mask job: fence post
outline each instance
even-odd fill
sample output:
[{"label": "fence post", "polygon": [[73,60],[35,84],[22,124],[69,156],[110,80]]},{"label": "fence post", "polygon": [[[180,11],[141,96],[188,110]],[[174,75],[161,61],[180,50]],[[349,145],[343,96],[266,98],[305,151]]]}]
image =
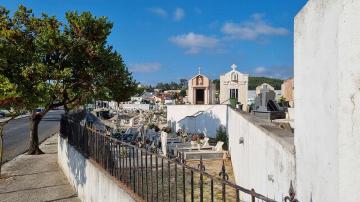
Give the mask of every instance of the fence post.
[{"label": "fence post", "polygon": [[205,166],[203,164],[202,155],[200,155],[200,164],[198,164],[198,167],[200,171],[200,180],[199,184],[200,188],[200,202],[203,202],[203,173],[205,170]]},{"label": "fence post", "polygon": [[182,178],[183,182],[182,180],[183,186],[182,185],[183,190],[183,198],[184,200],[182,201],[186,202],[186,196],[185,181],[185,167],[183,163],[182,168],[182,176],[183,174]]},{"label": "fence post", "polygon": [[251,189],[251,201],[254,202],[255,202],[255,190],[253,189]]},{"label": "fence post", "polygon": [[194,176],[193,170],[191,170],[191,201],[193,202],[194,200],[194,178],[193,180]]},{"label": "fence post", "polygon": [[299,202],[295,197],[296,194],[292,184],[292,181],[290,181],[289,196],[287,196],[284,198],[284,202]]},{"label": "fence post", "polygon": [[219,172],[219,176],[223,177],[222,178],[222,197],[223,201],[226,201],[226,196],[225,194],[226,190],[226,186],[224,181],[229,179],[229,177],[227,173],[226,172],[225,162],[223,159],[222,168],[222,169],[220,173]]}]

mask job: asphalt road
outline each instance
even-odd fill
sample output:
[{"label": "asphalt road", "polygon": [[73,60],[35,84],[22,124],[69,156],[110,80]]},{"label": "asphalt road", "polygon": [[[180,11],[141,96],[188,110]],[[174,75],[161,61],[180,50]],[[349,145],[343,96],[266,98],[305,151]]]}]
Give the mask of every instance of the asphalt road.
[{"label": "asphalt road", "polygon": [[[29,141],[30,121],[28,117],[24,117],[26,118],[22,118],[10,121],[5,127],[3,132],[4,138],[4,151],[3,162],[5,162],[12,159],[18,155],[27,151],[28,149]],[[39,141],[41,142],[53,134],[59,131],[61,114],[64,114],[63,110],[56,110],[52,111],[49,111],[45,117],[41,121],[39,125]]]}]

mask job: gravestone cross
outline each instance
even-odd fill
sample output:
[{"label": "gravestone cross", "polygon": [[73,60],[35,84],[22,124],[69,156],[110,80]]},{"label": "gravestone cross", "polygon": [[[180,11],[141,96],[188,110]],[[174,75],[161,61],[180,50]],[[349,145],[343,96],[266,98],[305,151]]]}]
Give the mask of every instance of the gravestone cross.
[{"label": "gravestone cross", "polygon": [[261,104],[258,110],[261,111],[268,111],[267,108],[268,94],[269,96],[270,89],[268,89],[266,85],[261,89],[260,93],[261,103]]}]

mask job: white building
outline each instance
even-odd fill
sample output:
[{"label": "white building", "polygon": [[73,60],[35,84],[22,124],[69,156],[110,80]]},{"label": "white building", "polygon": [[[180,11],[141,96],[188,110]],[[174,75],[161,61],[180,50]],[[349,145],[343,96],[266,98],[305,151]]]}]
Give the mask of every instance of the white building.
[{"label": "white building", "polygon": [[209,79],[205,76],[201,74],[200,69],[198,74],[188,81],[188,102],[191,104],[204,104],[206,105],[215,103],[215,86],[210,79]]},{"label": "white building", "polygon": [[229,99],[234,98],[241,104],[243,104],[244,107],[247,106],[248,98],[248,74],[244,74],[236,70],[237,65],[233,64],[234,65],[231,65],[232,70],[225,74],[220,76],[220,103],[223,104],[228,104],[230,103]]}]

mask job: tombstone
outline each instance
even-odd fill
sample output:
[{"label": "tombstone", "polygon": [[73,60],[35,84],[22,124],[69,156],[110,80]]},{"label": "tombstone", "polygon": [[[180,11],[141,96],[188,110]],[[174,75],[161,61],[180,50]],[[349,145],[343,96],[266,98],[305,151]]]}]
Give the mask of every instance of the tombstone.
[{"label": "tombstone", "polygon": [[167,155],[167,141],[168,133],[164,131],[161,131],[161,143],[162,155],[165,156]]},{"label": "tombstone", "polygon": [[275,100],[276,93],[271,89],[267,88],[267,86],[263,86],[265,87],[260,90],[260,93],[256,96],[255,101],[255,106],[253,112],[255,116],[266,119],[270,120],[277,119],[282,119],[286,117],[286,115],[283,109],[279,106]]},{"label": "tombstone", "polygon": [[265,86],[264,88],[260,90],[260,94],[256,96],[255,101],[255,110],[260,111],[264,111],[264,112],[268,111],[267,104],[269,100],[275,100],[275,95],[276,95],[274,91],[269,89]]}]

